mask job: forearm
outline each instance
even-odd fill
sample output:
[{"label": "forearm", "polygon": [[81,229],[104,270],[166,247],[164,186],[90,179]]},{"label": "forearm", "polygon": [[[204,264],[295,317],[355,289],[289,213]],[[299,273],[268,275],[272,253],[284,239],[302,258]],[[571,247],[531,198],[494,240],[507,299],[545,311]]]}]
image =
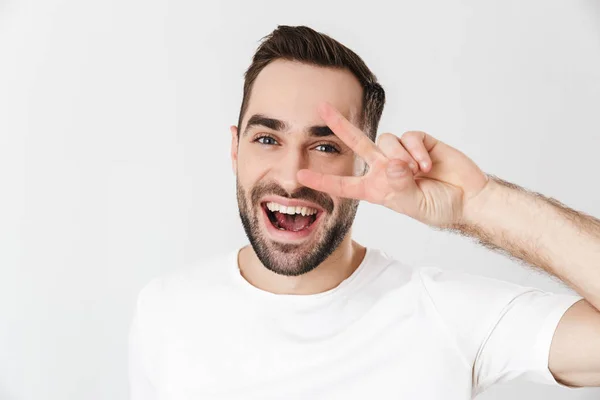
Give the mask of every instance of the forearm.
[{"label": "forearm", "polygon": [[454,231],[475,238],[486,247],[496,250],[553,274],[574,289],[596,308],[600,310],[600,220],[569,208],[557,201],[529,191],[490,175],[490,181],[482,193],[465,206],[462,222],[452,227]]}]

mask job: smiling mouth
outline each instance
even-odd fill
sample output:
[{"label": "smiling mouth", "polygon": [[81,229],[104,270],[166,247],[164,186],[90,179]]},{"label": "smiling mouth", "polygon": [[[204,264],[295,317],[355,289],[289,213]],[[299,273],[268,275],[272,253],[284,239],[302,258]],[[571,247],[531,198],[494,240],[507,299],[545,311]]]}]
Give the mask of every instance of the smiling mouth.
[{"label": "smiling mouth", "polygon": [[266,213],[271,224],[278,230],[293,232],[300,232],[306,230],[315,222],[321,212],[315,208],[307,207],[287,207],[271,202],[263,203],[262,206]]}]

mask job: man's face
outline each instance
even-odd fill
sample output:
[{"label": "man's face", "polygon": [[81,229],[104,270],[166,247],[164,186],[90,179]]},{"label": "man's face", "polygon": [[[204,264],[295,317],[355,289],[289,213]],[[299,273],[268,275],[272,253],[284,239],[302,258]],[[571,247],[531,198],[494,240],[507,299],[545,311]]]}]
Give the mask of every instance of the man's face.
[{"label": "man's face", "polygon": [[362,89],[357,79],[348,71],[313,66],[296,62],[278,60],[271,63],[261,71],[254,83],[247,110],[238,129],[232,128],[232,162],[237,175],[237,194],[239,210],[244,228],[258,258],[267,268],[276,273],[291,276],[303,274],[313,269],[326,259],[340,244],[350,229],[356,213],[358,201],[333,197],[303,186],[297,180],[297,171],[306,168],[323,173],[348,176],[360,174],[364,169],[364,163],[325,126],[317,111],[319,105],[325,100],[334,106],[354,124],[358,126],[362,101]]}]

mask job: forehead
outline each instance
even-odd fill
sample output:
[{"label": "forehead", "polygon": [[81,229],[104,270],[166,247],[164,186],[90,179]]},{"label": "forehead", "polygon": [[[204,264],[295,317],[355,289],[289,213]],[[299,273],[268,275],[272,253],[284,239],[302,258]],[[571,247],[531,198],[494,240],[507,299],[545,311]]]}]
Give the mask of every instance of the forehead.
[{"label": "forehead", "polygon": [[277,60],[267,65],[259,74],[254,83],[248,105],[242,125],[254,114],[261,114],[286,121],[292,127],[300,127],[310,125],[317,125],[323,123],[317,112],[317,106],[325,100],[334,106],[354,124],[358,124],[361,112],[362,102],[362,88],[357,78],[349,70],[316,66],[293,61]]}]

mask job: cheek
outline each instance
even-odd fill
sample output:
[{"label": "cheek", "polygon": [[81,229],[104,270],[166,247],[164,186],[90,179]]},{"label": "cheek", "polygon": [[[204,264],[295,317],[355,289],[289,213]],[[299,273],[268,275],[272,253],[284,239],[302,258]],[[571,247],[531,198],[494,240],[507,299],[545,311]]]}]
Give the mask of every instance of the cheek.
[{"label": "cheek", "polygon": [[270,163],[263,157],[258,157],[246,149],[238,154],[237,174],[237,178],[245,187],[249,188],[262,178],[268,171]]}]

